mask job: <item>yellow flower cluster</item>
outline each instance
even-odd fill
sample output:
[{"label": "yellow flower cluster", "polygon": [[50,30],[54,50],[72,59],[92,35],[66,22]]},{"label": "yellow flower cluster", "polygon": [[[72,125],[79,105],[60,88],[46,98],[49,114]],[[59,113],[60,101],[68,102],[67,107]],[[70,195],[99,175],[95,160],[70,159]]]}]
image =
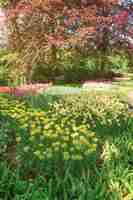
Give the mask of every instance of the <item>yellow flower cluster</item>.
[{"label": "yellow flower cluster", "polygon": [[36,112],[33,120],[30,126],[29,133],[29,141],[33,143],[38,141],[38,145],[34,146],[34,155],[35,155],[40,159],[46,159],[53,158],[53,159],[58,156],[62,157],[65,160],[79,160],[84,159],[84,158],[92,153],[95,153],[97,148],[97,139],[95,133],[90,131],[90,127],[89,126],[84,124],[77,125],[76,126],[75,121],[68,126],[67,121],[62,118],[62,120],[56,120],[56,122],[52,115],[51,118],[47,117],[44,113],[38,113]]},{"label": "yellow flower cluster", "polygon": [[10,101],[6,99],[0,99],[0,102],[2,102],[1,111],[12,118],[16,120],[20,129],[20,130],[16,135],[16,141],[18,146],[21,142],[21,151],[27,153],[33,154],[36,158],[40,160],[51,159],[57,159],[57,158],[65,160],[80,160],[84,159],[92,154],[95,154],[97,149],[97,143],[98,141],[95,133],[90,130],[90,126],[86,123],[82,122],[78,123],[75,119],[70,119],[69,115],[62,116],[62,112],[58,113],[51,113],[49,114],[45,112],[38,110],[33,109],[33,110],[28,109],[25,104],[15,100]]}]

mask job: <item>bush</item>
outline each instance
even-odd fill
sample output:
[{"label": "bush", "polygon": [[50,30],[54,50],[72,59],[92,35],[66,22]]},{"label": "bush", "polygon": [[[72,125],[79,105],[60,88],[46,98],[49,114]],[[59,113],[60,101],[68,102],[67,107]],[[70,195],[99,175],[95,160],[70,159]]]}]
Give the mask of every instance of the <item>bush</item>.
[{"label": "bush", "polygon": [[21,57],[20,53],[16,52],[12,52],[2,51],[0,53],[0,79],[1,83],[7,85],[8,83],[12,83],[15,85],[21,84],[27,81],[34,82],[45,82],[49,80],[67,82],[76,82],[90,79],[98,77],[107,77],[111,78],[116,73],[121,73],[126,72],[131,70],[132,62],[132,58],[130,58],[128,54],[124,51],[112,50],[112,52],[107,52],[106,56],[102,52],[98,51],[85,55],[79,54],[75,52],[64,50],[57,50],[57,57],[55,63],[47,63],[45,62],[32,65],[32,67],[27,65],[26,64]]},{"label": "bush", "polygon": [[108,56],[107,55],[108,62],[111,66],[112,70],[113,71],[117,73],[119,73],[128,72],[130,69],[130,61],[129,56],[125,51],[121,51],[118,53],[115,52]]},{"label": "bush", "polygon": [[[71,57],[64,58],[62,61],[62,65],[63,65],[65,70],[64,71],[65,81],[76,81],[89,80],[87,79],[103,76],[107,76],[111,71],[112,70],[107,67],[105,67],[105,58],[101,52],[95,51],[97,52],[91,53],[86,54],[88,55],[77,54],[75,51],[75,55],[71,53]],[[64,61],[65,59],[65,63]]]},{"label": "bush", "polygon": [[102,51],[97,51],[90,53],[89,52],[85,55],[75,52],[77,51],[66,50],[60,49],[62,50],[57,50],[57,55],[56,62],[51,64],[47,64],[37,65],[32,70],[33,76],[32,74],[32,79],[36,81],[42,81],[52,79],[52,80],[56,80],[56,78],[60,77],[64,80],[61,81],[68,82],[73,82],[91,79],[93,78],[100,77],[105,78],[103,77],[112,78],[115,74],[119,73],[123,73],[129,71],[131,67],[131,60],[133,59],[130,59],[128,54],[126,51],[116,50],[108,51],[105,55]]}]

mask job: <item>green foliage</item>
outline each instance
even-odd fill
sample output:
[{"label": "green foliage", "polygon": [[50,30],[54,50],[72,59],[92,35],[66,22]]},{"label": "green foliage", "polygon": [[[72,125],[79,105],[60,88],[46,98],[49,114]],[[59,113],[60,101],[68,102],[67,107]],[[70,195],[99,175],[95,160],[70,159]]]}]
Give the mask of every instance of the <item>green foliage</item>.
[{"label": "green foliage", "polygon": [[0,126],[0,159],[6,159],[4,158],[8,156],[7,155],[8,147],[13,143],[15,136],[14,138],[14,134],[13,130],[17,131],[16,130],[16,123],[14,123],[14,121],[10,118],[5,117],[7,118],[5,118],[0,112],[0,119],[1,117]]},{"label": "green foliage", "polygon": [[112,71],[113,70],[116,72],[120,72],[120,73],[129,71],[129,67],[130,61],[128,55],[124,52],[119,53],[121,54],[113,54],[107,57],[107,58],[109,62],[112,67]]},{"label": "green foliage", "polygon": [[[9,107],[13,106],[12,102],[8,100],[8,96],[6,95],[4,96],[0,96],[0,159],[2,159],[2,160],[8,157],[7,156],[8,149],[10,146],[10,145],[14,144],[15,134],[15,133],[17,130],[17,123],[13,120],[11,116],[7,116],[6,111]],[[3,112],[3,109],[5,109],[5,112]]]},{"label": "green foliage", "polygon": [[45,64],[35,65],[32,67],[32,72],[31,79],[34,81],[41,82],[45,82],[47,80],[52,80],[53,78],[52,74],[54,74],[51,72],[54,72],[54,67],[53,67],[49,64],[50,65],[43,63]]},{"label": "green foliage", "polygon": [[131,62],[132,58],[129,58],[129,56],[125,51],[115,52],[107,52],[105,55],[104,53],[100,51],[96,51],[96,52],[88,54],[89,55],[74,55],[72,54],[66,58],[63,57],[62,61],[62,65],[64,68],[64,74],[66,81],[70,80],[71,81],[83,80],[91,78],[100,77],[111,77],[116,73],[123,73],[129,71],[131,68]]},{"label": "green foliage", "polygon": [[[25,179],[20,176],[19,171],[14,171],[11,169],[4,163],[0,165],[0,199],[19,199],[34,200],[39,199],[44,200],[48,200],[67,199],[65,200],[74,199],[78,199],[107,200],[119,200],[132,199],[133,183],[133,178],[132,161],[133,163],[132,154],[132,144],[133,146],[132,138],[132,134],[128,132],[124,132],[124,134],[119,137],[114,136],[109,140],[105,140],[103,146],[104,152],[102,156],[103,162],[102,164],[97,164],[90,172],[89,170],[87,175],[86,173],[79,177],[79,176],[75,177],[66,170],[64,176],[60,178],[57,174],[55,175],[51,174],[51,177],[48,179],[44,174],[39,176],[34,179],[28,177]],[[76,165],[75,170],[78,169]]]},{"label": "green foliage", "polygon": [[38,199],[39,200],[50,200],[48,199],[47,186],[45,180],[44,182],[44,177],[41,177],[41,176],[35,179],[34,182],[31,180],[24,180],[20,175],[18,170],[14,170],[10,168],[9,168],[7,163],[2,163],[0,166],[0,186],[1,184],[0,191],[0,199],[4,200],[9,199],[23,200],[21,199],[30,200],[28,199],[34,200]]},{"label": "green foliage", "polygon": [[56,82],[60,81],[69,82],[75,82],[85,80],[90,78],[99,77],[112,77],[113,73],[121,73],[126,72],[130,70],[132,65],[132,58],[130,58],[126,52],[109,52],[105,55],[99,51],[86,55],[82,55],[75,52],[63,50],[57,50],[57,57],[55,63],[46,63],[36,64],[31,67],[31,73],[24,62],[23,63],[19,53],[15,52],[11,53],[12,52],[0,51],[0,79],[1,83],[6,85],[9,84],[19,85],[27,81],[44,82],[50,80],[52,80]]},{"label": "green foliage", "polygon": [[60,49],[62,50],[57,50],[57,55],[55,63],[36,65],[32,70],[32,79],[35,81],[42,81],[52,79],[52,80],[56,80],[56,78],[62,79],[62,81],[69,82],[79,81],[97,77],[111,77],[116,73],[121,73],[129,71],[131,67],[131,60],[126,52],[122,51],[118,52],[107,52],[105,55],[104,53],[100,51],[96,51],[92,53],[88,53],[87,55],[83,55],[79,53],[71,51]]}]

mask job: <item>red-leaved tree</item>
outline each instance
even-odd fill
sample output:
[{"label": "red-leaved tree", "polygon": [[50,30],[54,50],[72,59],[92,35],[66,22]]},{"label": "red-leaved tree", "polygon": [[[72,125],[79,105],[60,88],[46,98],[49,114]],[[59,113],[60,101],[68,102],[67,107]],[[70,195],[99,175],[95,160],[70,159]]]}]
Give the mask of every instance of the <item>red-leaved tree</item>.
[{"label": "red-leaved tree", "polygon": [[117,0],[27,0],[23,1],[15,1],[12,8],[10,9],[8,18],[11,29],[10,34],[10,48],[19,52],[23,58],[26,68],[28,76],[34,64],[49,63],[55,63],[57,59],[57,49],[64,48],[71,49],[80,53],[88,52],[97,49],[106,52],[109,45],[110,29],[112,25],[114,17],[112,13],[112,8],[118,5],[119,1]]}]

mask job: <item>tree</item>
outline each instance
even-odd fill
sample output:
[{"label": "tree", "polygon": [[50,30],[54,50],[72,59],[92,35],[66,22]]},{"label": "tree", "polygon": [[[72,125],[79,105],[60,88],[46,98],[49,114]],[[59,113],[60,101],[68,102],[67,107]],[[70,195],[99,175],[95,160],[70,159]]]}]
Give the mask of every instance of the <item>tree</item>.
[{"label": "tree", "polygon": [[[102,46],[103,44],[102,38],[104,38],[104,29],[106,34],[108,28],[112,22],[112,17],[110,14],[112,7],[118,3],[117,0],[108,1],[102,0],[77,0],[73,1],[71,0],[67,1],[59,0],[32,0],[30,1],[24,1],[26,2],[19,1],[16,5],[12,12],[10,10],[10,17],[13,21],[13,25],[16,25],[20,34],[18,32],[18,38],[20,39],[22,35],[22,18],[33,18],[29,21],[33,24],[31,25],[35,24],[35,21],[38,21],[38,24],[34,25],[33,32],[35,33],[37,29],[40,30],[40,33],[43,33],[44,39],[51,45],[59,46],[65,44],[69,44],[76,45],[80,43],[85,44],[86,42],[89,44],[88,40],[92,40],[93,37],[94,41],[95,39],[97,44]],[[29,28],[30,25],[25,23],[25,28],[23,29],[23,33],[27,35],[31,30]],[[15,23],[14,24],[15,20],[19,22],[16,23],[20,23],[20,26]],[[22,45],[22,40],[20,40]],[[21,18],[21,20],[17,20]]]},{"label": "tree", "polygon": [[[80,52],[81,53],[88,52],[97,49],[106,52],[110,44],[110,39],[116,42],[114,31],[112,31],[113,24],[117,25],[119,22],[119,17],[114,18],[113,7],[119,7],[119,0],[52,0],[22,0],[16,1],[12,9],[9,13],[9,21],[12,28],[12,31],[10,35],[11,41],[10,45],[11,49],[17,49],[21,54],[24,59],[24,63],[28,66],[30,71],[34,64],[49,63],[55,63],[57,58],[57,49],[62,48],[70,49],[70,48]],[[127,15],[123,13],[123,17],[121,17],[122,24],[127,16]]]},{"label": "tree", "polygon": [[132,52],[133,44],[133,29],[132,25],[133,19],[133,2],[132,0],[126,1],[128,0],[122,0],[121,2],[121,6],[119,10],[116,14],[113,19],[113,22],[115,30],[114,38],[114,42],[116,45],[119,41],[120,44],[123,44],[128,47]]}]

